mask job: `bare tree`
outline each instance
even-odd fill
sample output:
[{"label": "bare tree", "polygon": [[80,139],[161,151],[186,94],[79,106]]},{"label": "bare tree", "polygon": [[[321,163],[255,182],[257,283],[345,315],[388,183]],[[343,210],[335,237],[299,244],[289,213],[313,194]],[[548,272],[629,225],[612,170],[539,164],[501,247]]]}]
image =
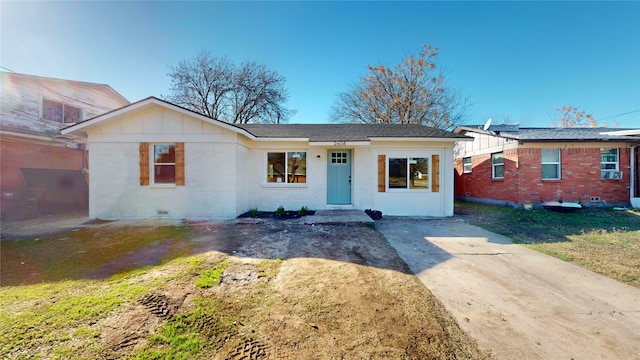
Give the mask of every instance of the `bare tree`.
[{"label": "bare tree", "polygon": [[416,123],[443,129],[453,128],[463,118],[468,102],[455,90],[448,88],[441,73],[436,71],[437,49],[425,44],[417,56],[410,55],[400,64],[392,68],[382,65],[374,66],[368,65],[369,75],[353,85],[350,90],[339,94],[336,103],[332,108],[331,119],[337,122],[376,123]]},{"label": "bare tree", "polygon": [[170,66],[169,76],[171,80],[170,94],[165,99],[176,104],[210,117],[231,123],[274,123],[285,122],[296,113],[284,106],[288,98],[288,94],[285,88],[285,78],[273,71],[269,71],[265,66],[252,62],[245,62],[238,68],[226,58],[218,58],[203,50],[194,59],[181,61],[175,66]]},{"label": "bare tree", "polygon": [[586,112],[572,106],[563,106],[560,108],[555,110],[552,119],[551,127],[573,128],[574,127],[596,127],[598,126],[597,122],[593,120],[593,116],[590,114],[586,114]]}]

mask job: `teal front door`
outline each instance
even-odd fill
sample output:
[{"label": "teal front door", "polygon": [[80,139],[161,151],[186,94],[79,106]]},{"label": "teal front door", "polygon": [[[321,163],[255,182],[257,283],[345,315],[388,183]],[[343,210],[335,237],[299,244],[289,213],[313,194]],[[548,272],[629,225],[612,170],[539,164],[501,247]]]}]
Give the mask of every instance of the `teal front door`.
[{"label": "teal front door", "polygon": [[328,150],[327,178],[327,204],[338,205],[351,204],[351,150]]}]

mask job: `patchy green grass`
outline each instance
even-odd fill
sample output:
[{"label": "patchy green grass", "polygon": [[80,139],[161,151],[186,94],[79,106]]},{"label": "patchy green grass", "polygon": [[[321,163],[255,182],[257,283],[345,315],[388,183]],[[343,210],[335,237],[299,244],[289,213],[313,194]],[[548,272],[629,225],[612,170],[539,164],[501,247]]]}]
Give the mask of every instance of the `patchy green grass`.
[{"label": "patchy green grass", "polygon": [[225,270],[229,265],[229,261],[223,261],[217,265],[212,269],[207,269],[202,272],[195,281],[195,285],[200,288],[209,288],[219,284],[222,276]]},{"label": "patchy green grass", "polygon": [[[176,259],[159,266],[146,268],[100,280],[74,280],[0,288],[0,353],[12,358],[98,358],[114,356],[119,357],[124,353],[114,353],[100,337],[109,329],[99,325],[106,318],[127,311],[145,295],[164,290],[169,282],[185,284],[192,283],[206,270],[205,254]],[[194,297],[194,306],[164,322],[157,331],[146,339],[148,345],[125,355],[134,359],[187,359],[209,355],[213,356],[223,343],[238,333],[237,324],[249,321],[259,321],[274,301],[268,301],[270,289],[266,286],[256,286],[253,290],[240,294],[211,293],[206,296],[199,295]],[[268,277],[276,276],[281,261],[277,260],[265,260],[257,268],[266,269]],[[215,265],[214,269],[222,270],[229,266],[229,261],[225,260]]]},{"label": "patchy green grass", "polygon": [[202,320],[212,318],[216,313],[211,310],[215,308],[215,304],[209,304],[202,299],[198,299],[196,309],[187,313],[176,316],[171,319],[164,324],[157,335],[154,335],[149,338],[149,346],[139,351],[129,358],[134,359],[190,359],[210,349],[210,344],[207,340],[207,336],[212,334],[201,333],[205,328]]},{"label": "patchy green grass", "polygon": [[563,213],[545,210],[523,210],[510,207],[464,202],[456,202],[456,213],[469,223],[512,238],[517,243],[524,244],[531,248],[567,261],[572,262],[591,270],[636,287],[640,287],[640,210],[615,210],[608,208],[587,208],[571,213]]},{"label": "patchy green grass", "polygon": [[74,343],[92,344],[97,336],[96,331],[91,326],[125,303],[129,303],[143,294],[159,286],[164,279],[158,279],[142,284],[134,280],[146,271],[142,270],[130,275],[114,280],[78,280],[0,288],[0,306],[3,310],[0,314],[0,353],[6,354],[15,353],[27,354],[25,358],[35,357],[34,349],[51,349],[51,354],[63,355],[77,350]]},{"label": "patchy green grass", "polygon": [[108,226],[95,228],[82,228],[61,234],[41,237],[32,237],[13,240],[3,240],[0,244],[0,270],[2,274],[0,285],[11,285],[34,284],[42,282],[106,278],[117,273],[125,273],[142,267],[155,265],[189,253],[189,247],[194,245],[189,240],[193,229],[184,225],[174,226],[147,227],[139,226],[122,227],[116,232]]}]

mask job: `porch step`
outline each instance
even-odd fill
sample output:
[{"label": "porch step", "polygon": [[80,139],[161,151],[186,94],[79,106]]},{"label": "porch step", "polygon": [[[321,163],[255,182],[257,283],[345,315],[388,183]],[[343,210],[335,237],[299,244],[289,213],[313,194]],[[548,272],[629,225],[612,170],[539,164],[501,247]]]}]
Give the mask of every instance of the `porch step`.
[{"label": "porch step", "polygon": [[315,214],[311,216],[306,216],[302,219],[305,224],[374,224],[374,221],[364,211],[352,209],[344,210],[316,210]]}]

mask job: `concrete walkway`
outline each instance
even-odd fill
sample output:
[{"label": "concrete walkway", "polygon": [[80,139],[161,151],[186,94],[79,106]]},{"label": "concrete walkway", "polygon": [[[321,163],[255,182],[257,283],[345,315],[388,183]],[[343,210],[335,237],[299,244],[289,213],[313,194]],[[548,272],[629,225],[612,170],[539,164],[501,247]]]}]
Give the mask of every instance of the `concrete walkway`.
[{"label": "concrete walkway", "polygon": [[461,327],[477,339],[481,348],[489,351],[498,359],[640,359],[640,290],[568,263],[512,243],[510,239],[454,219],[398,218],[386,217],[376,222],[376,226],[418,277],[440,300],[458,321]]}]

